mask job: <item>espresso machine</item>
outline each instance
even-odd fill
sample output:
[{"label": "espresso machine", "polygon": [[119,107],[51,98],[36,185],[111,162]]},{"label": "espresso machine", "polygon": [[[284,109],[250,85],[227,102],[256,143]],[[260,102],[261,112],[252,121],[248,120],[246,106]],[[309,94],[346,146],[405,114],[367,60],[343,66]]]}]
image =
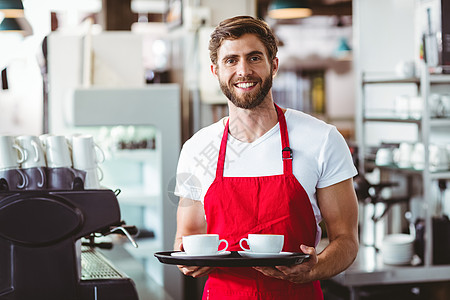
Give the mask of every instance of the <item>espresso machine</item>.
[{"label": "espresso machine", "polygon": [[[27,190],[23,191],[9,190],[6,179],[0,179],[0,300],[27,300],[31,299],[60,300],[138,300],[138,295],[133,281],[114,267],[96,248],[94,236],[103,236],[114,233],[124,234],[134,242],[131,236],[138,231],[134,226],[126,226],[121,219],[119,206],[116,193],[109,189],[84,190],[82,180],[76,177],[72,190]],[[82,246],[80,240],[87,237],[89,242]]]}]

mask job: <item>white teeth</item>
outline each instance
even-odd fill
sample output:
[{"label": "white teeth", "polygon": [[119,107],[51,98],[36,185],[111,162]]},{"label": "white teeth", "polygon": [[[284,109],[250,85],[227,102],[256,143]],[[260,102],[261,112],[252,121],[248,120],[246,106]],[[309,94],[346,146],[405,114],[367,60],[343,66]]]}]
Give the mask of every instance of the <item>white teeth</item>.
[{"label": "white teeth", "polygon": [[236,85],[240,88],[247,88],[251,87],[255,85],[255,83],[239,83]]}]

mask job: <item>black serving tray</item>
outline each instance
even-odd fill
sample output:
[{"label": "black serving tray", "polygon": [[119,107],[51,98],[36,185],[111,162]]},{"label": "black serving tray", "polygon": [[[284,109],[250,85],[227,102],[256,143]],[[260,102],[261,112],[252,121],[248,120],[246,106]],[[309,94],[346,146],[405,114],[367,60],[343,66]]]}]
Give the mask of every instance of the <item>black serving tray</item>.
[{"label": "black serving tray", "polygon": [[250,257],[244,257],[239,254],[238,251],[231,251],[230,255],[210,256],[201,257],[199,256],[185,256],[171,256],[172,253],[181,251],[166,251],[162,252],[157,252],[153,255],[162,263],[167,264],[194,266],[227,267],[243,267],[266,266],[285,266],[301,264],[310,257],[308,254],[300,253],[291,253],[293,254],[277,257],[260,257],[256,258]]}]

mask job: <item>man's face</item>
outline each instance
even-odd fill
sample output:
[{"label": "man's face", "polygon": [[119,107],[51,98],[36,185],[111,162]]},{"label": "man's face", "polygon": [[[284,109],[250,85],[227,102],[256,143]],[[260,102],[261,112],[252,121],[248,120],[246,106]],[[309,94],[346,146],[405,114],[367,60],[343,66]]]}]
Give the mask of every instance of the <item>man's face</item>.
[{"label": "man's face", "polygon": [[273,61],[269,61],[266,49],[261,41],[254,34],[246,34],[235,40],[225,40],[219,48],[218,55],[217,66],[211,66],[213,74],[218,78],[222,91],[233,104],[239,108],[250,109],[255,107],[262,103],[269,93],[272,86],[272,79],[278,68],[278,60],[276,57]]}]

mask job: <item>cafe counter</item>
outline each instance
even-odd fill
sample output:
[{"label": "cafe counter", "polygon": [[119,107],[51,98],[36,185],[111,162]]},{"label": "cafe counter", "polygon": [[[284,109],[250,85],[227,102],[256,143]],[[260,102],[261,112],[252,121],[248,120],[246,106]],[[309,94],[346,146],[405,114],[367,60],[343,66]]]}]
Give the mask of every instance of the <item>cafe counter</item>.
[{"label": "cafe counter", "polygon": [[405,266],[391,265],[383,264],[382,255],[372,247],[366,247],[361,245],[356,259],[352,265],[346,270],[332,278],[323,282],[324,293],[339,294],[332,299],[348,299],[352,300],[373,299],[450,299],[450,265],[428,266],[415,266],[409,265]]}]

